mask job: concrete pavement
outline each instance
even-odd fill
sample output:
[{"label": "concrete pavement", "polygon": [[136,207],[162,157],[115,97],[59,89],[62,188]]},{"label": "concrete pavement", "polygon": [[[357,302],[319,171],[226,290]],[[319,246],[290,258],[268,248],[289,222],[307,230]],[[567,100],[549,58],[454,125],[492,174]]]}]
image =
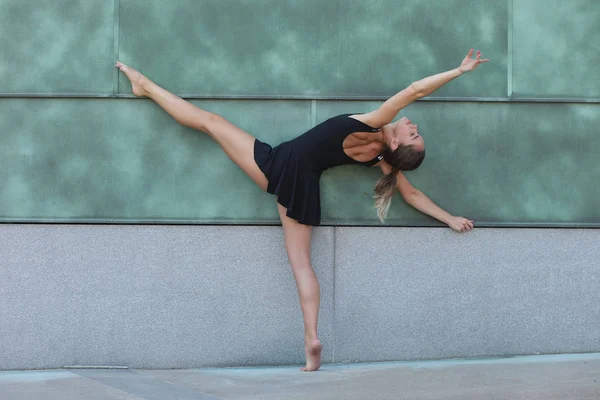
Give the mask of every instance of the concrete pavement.
[{"label": "concrete pavement", "polygon": [[509,358],[348,364],[327,364],[315,373],[301,373],[298,366],[258,368],[235,368],[168,370],[96,369],[87,368],[29,371],[0,371],[0,399],[5,400],[126,400],[163,400],[168,399],[189,400],[240,399],[249,400],[344,399],[348,400],[403,399],[431,400],[435,399],[462,400],[473,399],[550,400],[557,399],[600,400],[600,353],[580,354],[513,357]]}]

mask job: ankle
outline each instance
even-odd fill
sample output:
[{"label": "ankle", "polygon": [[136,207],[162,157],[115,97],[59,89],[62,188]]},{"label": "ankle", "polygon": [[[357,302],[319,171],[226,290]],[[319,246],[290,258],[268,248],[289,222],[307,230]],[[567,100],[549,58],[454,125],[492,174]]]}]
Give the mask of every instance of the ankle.
[{"label": "ankle", "polygon": [[143,79],[140,86],[144,92],[144,93],[147,97],[151,97],[153,93],[154,94],[156,86],[154,83],[147,78]]},{"label": "ankle", "polygon": [[317,335],[316,333],[313,333],[309,334],[305,334],[305,343],[310,343],[316,340],[319,340]]}]

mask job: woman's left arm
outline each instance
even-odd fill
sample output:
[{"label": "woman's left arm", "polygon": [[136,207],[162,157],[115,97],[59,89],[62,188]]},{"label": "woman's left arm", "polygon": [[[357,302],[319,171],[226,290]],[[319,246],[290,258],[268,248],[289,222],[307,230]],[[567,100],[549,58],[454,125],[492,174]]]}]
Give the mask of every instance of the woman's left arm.
[{"label": "woman's left arm", "polygon": [[471,49],[458,68],[424,78],[415,82],[383,103],[378,109],[360,116],[361,121],[375,127],[380,127],[392,122],[398,113],[404,108],[413,102],[421,98],[429,95],[447,83],[467,72],[474,70],[479,64],[489,62],[489,59],[481,59],[481,54],[478,50],[475,60],[471,58],[475,49]]},{"label": "woman's left arm", "polygon": [[[457,217],[450,214],[438,206],[423,193],[415,188],[411,184],[401,171],[396,174],[397,180],[396,188],[398,189],[405,202],[421,212],[426,214],[444,223],[455,231],[460,232],[470,231],[474,226],[474,221],[461,217]],[[385,174],[391,173],[391,167],[382,161],[380,167]]]}]

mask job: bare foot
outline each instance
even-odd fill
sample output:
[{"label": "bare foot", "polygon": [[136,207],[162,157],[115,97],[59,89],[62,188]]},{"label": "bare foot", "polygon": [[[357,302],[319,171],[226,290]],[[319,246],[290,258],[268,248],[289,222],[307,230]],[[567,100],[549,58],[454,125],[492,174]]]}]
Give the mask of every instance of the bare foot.
[{"label": "bare foot", "polygon": [[125,74],[130,81],[132,86],[134,96],[143,97],[148,96],[148,92],[146,88],[151,81],[146,77],[136,70],[118,61],[117,60],[115,66],[125,73]]},{"label": "bare foot", "polygon": [[315,339],[305,343],[305,347],[306,357],[307,362],[305,367],[301,368],[301,371],[309,372],[319,370],[321,363],[321,358],[322,346],[319,339]]}]

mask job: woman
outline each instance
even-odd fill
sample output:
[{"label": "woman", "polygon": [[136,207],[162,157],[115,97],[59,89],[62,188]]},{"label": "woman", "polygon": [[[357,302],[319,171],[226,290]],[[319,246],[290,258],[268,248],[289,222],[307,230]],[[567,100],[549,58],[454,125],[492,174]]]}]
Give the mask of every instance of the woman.
[{"label": "woman", "polygon": [[130,80],[134,95],[149,97],[180,123],[209,134],[233,161],[242,168],[261,189],[277,195],[277,205],[283,228],[285,245],[297,285],[304,320],[306,364],[302,371],[319,370],[322,347],[317,335],[317,325],[320,297],[319,285],[310,260],[311,227],[320,223],[319,178],[325,169],[344,164],[357,164],[380,167],[384,174],[374,189],[379,218],[383,221],[387,213],[394,187],[398,188],[405,200],[415,208],[443,222],[456,231],[464,232],[473,228],[473,221],[452,216],[437,206],[409,183],[400,171],[416,169],[425,155],[424,143],[418,132],[417,126],[405,117],[392,124],[399,111],[414,101],[431,93],[453,79],[489,60],[482,58],[478,50],[476,59],[472,59],[472,48],[459,68],[429,77],[415,82],[388,100],[376,110],[366,114],[346,114],[331,118],[300,136],[273,148],[257,139],[220,116],[203,110],[160,87],[137,71],[119,62],[115,64]]}]

